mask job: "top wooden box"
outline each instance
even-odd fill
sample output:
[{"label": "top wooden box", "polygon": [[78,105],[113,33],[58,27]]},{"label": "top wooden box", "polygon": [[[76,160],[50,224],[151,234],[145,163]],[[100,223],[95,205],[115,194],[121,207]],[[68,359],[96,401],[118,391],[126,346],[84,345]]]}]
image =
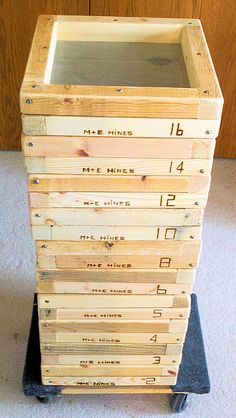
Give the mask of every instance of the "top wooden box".
[{"label": "top wooden box", "polygon": [[21,112],[25,114],[49,115],[132,117],[206,119],[219,120],[221,115],[223,100],[203,31],[199,20],[191,19],[116,18],[112,17],[53,16],[39,16],[29,58],[21,90]]}]

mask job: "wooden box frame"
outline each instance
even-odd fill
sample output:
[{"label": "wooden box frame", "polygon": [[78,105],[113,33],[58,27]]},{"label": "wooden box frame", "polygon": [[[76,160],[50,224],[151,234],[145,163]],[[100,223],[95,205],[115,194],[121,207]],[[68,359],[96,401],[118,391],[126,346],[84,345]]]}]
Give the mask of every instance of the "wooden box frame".
[{"label": "wooden box frame", "polygon": [[[132,117],[202,119],[219,120],[221,115],[223,99],[200,21],[196,19],[170,19],[72,16],[49,16],[43,15],[39,16],[20,95],[21,110],[22,114],[41,115]],[[59,85],[49,84],[49,76],[52,66],[55,47],[58,34],[63,39],[73,39],[73,36],[79,36],[81,40],[116,41],[154,42],[158,37],[158,42],[181,43],[186,68],[191,88],[147,87],[112,86],[74,85]]]}]

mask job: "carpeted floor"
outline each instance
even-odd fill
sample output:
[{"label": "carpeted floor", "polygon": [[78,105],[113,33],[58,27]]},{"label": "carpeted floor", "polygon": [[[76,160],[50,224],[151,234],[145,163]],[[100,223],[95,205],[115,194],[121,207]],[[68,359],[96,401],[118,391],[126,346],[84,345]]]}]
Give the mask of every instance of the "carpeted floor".
[{"label": "carpeted floor", "polygon": [[[0,416],[8,418],[22,417],[26,418],[53,417],[125,418],[156,417],[174,416],[168,406],[168,397],[163,395],[96,395],[66,396],[50,405],[39,404],[34,398],[24,398],[21,387],[21,380],[32,305],[32,297],[35,289],[34,280],[34,245],[29,232],[26,184],[26,178],[21,154],[17,152],[0,152],[0,332]],[[236,228],[236,189],[235,160],[217,160],[214,163],[212,187],[206,212],[203,233],[203,251],[194,289],[198,297],[212,389],[210,395],[192,395],[188,407],[181,417],[202,418],[232,418],[236,416],[235,393],[236,368],[235,363],[235,316]]]}]

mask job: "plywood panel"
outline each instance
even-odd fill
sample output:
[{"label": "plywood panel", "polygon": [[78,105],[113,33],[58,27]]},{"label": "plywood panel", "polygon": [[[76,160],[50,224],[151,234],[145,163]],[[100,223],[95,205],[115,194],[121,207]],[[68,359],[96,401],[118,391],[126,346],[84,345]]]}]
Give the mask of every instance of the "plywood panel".
[{"label": "plywood panel", "polygon": [[[236,157],[236,125],[235,120],[236,104],[235,100],[236,88],[236,62],[235,58],[236,50],[236,27],[235,23],[236,13],[236,4],[235,0],[230,0],[226,1],[222,0],[206,0],[202,2],[200,17],[215,67],[225,100],[220,135],[216,143],[216,155],[223,157]],[[215,18],[210,18],[210,13]]]},{"label": "plywood panel", "polygon": [[160,0],[148,0],[144,1],[140,0],[122,0],[118,1],[110,0],[91,0],[91,7],[90,11],[91,15],[103,15],[126,16],[139,16],[158,17],[162,17],[197,18],[200,12],[201,0],[190,0],[186,1],[178,0],[170,0],[166,1]]},{"label": "plywood panel", "polygon": [[51,0],[23,1],[8,0],[0,3],[0,43],[1,47],[0,66],[1,81],[0,84],[0,150],[6,150],[19,149],[20,145],[21,123],[19,109],[19,91],[23,76],[38,15],[43,14],[89,14],[89,0],[59,0],[55,1]]}]

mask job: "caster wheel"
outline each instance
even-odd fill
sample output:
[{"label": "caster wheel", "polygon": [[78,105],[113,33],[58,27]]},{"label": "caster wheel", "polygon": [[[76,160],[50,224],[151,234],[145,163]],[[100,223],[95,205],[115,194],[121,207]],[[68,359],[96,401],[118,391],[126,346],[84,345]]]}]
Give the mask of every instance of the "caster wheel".
[{"label": "caster wheel", "polygon": [[45,404],[49,403],[53,401],[54,397],[53,395],[48,395],[44,396],[37,396],[36,398],[40,403],[44,403]]},{"label": "caster wheel", "polygon": [[181,412],[186,408],[187,404],[187,400],[188,394],[173,394],[170,401],[170,406],[173,411],[178,413]]}]

